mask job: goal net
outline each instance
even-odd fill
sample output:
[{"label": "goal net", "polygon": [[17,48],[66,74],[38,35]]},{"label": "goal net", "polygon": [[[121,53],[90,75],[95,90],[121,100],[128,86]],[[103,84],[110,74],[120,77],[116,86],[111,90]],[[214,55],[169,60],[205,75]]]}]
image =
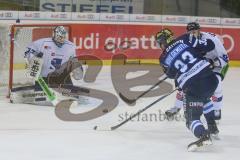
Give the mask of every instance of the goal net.
[{"label": "goal net", "polygon": [[[30,24],[26,25],[0,25],[0,97],[9,96],[10,89],[20,86],[26,86],[31,85],[35,83],[26,76],[27,70],[26,62],[24,58],[24,53],[28,45],[32,42],[38,39],[43,38],[51,37],[53,28],[57,26],[63,24],[56,24],[52,25],[46,24]],[[68,31],[70,34],[70,27],[67,25],[63,25]],[[68,40],[70,37],[68,33]]]}]

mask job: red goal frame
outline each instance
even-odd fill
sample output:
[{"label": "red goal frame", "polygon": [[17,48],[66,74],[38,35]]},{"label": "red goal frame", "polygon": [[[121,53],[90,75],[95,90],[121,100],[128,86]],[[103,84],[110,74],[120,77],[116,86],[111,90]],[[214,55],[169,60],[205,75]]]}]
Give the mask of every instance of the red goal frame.
[{"label": "red goal frame", "polygon": [[[11,25],[10,32],[10,40],[9,61],[9,73],[8,90],[8,97],[7,95],[8,99],[10,95],[10,91],[13,87],[13,78],[14,60],[14,33],[16,28],[21,27],[21,28],[28,27],[43,27],[53,28],[57,26],[63,26],[68,28],[68,37],[71,42],[72,40],[72,33],[71,24],[53,23],[55,24],[17,24]],[[36,40],[38,37],[35,37]],[[39,38],[43,38],[44,37],[39,37]]]}]

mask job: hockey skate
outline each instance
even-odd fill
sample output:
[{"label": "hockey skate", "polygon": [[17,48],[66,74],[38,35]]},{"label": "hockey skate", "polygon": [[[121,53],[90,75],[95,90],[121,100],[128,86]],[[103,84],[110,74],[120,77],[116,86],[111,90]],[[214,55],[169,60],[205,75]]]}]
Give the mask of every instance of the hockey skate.
[{"label": "hockey skate", "polygon": [[165,111],[165,114],[168,120],[169,119],[173,117],[173,116],[177,114],[180,110],[180,108],[178,108],[174,106],[174,107],[171,108]]},{"label": "hockey skate", "polygon": [[191,152],[197,151],[198,149],[203,147],[205,146],[212,145],[212,141],[209,133],[205,132],[207,133],[205,134],[198,140],[189,144],[187,148],[188,151]]},{"label": "hockey skate", "polygon": [[218,140],[220,140],[219,135],[219,131],[217,127],[216,123],[212,124],[208,124],[208,129],[210,133],[211,138]]}]

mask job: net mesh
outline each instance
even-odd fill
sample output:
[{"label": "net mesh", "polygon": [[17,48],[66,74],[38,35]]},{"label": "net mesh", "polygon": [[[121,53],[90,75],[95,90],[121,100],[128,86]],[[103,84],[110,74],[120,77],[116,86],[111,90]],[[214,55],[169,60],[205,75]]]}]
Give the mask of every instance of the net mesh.
[{"label": "net mesh", "polygon": [[8,81],[9,73],[8,71],[9,65],[10,64],[6,62],[9,62],[9,54],[10,38],[9,33],[10,35],[10,29],[9,25],[7,25],[1,24],[0,27],[0,96],[1,96],[5,95],[7,91]]},{"label": "net mesh", "polygon": [[[32,42],[38,39],[43,38],[51,37],[52,36],[52,32],[53,28],[57,25],[42,26],[44,25],[27,25],[23,26],[23,25],[16,26],[11,30],[11,26],[5,25],[1,25],[0,28],[0,64],[0,95],[1,97],[5,96],[9,96],[8,95],[9,86],[12,86],[14,88],[20,86],[25,86],[30,85],[34,83],[31,79],[27,78],[27,70],[26,61],[24,58],[24,53],[26,49],[27,46]],[[13,68],[10,67],[10,58],[13,58]],[[11,55],[10,45],[13,45],[13,52]],[[11,43],[10,33],[11,34],[13,35],[12,42],[14,43]],[[12,74],[10,77],[9,74],[9,70],[12,70]],[[12,81],[10,80],[9,82],[9,80],[12,75]],[[68,31],[69,29],[65,27]],[[13,33],[9,32],[12,31]],[[13,55],[13,57],[10,56]]]}]

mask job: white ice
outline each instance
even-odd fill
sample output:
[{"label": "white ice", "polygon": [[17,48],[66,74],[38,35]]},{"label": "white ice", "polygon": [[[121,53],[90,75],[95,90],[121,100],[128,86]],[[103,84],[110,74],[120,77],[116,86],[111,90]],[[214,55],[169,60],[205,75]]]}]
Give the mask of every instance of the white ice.
[{"label": "white ice", "polygon": [[[21,104],[10,104],[7,99],[0,99],[0,160],[114,160],[153,160],[157,159],[170,160],[178,159],[189,160],[230,160],[239,159],[240,143],[240,108],[239,104],[240,92],[240,68],[230,68],[224,83],[224,105],[222,113],[222,119],[219,125],[221,140],[214,140],[213,145],[199,152],[191,153],[187,152],[186,146],[195,139],[191,133],[185,126],[182,113],[179,121],[154,120],[146,122],[144,118],[151,114],[158,115],[160,111],[164,111],[174,104],[175,93],[156,104],[139,117],[139,122],[136,118],[134,122],[130,122],[114,131],[93,131],[94,125],[113,125],[118,124],[121,120],[120,114],[122,117],[126,112],[133,113],[154,101],[159,97],[149,98],[143,98],[137,101],[136,106],[129,106],[120,100],[117,108],[104,116],[90,121],[82,122],[68,122],[62,121],[55,116],[54,107],[41,106]],[[112,93],[117,96],[117,94],[114,90],[110,78],[110,69],[105,67],[101,72],[95,83],[91,84],[83,83],[87,86],[96,89],[101,89]],[[88,110],[98,101],[84,99],[84,104],[72,109],[73,112]]]}]

